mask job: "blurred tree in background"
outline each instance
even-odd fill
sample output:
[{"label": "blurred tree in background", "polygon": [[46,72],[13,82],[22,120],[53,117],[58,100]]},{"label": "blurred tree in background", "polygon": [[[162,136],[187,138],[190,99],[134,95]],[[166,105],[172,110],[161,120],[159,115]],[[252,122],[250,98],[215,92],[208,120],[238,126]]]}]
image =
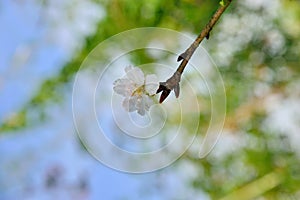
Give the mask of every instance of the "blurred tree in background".
[{"label": "blurred tree in background", "polygon": [[[267,1],[259,0],[233,1],[212,31],[209,40],[203,41],[202,45],[208,52],[217,65],[224,82],[226,93],[226,118],[222,135],[214,150],[206,157],[200,160],[194,148],[188,149],[180,159],[168,168],[155,172],[155,179],[145,184],[148,188],[158,187],[153,192],[166,193],[172,199],[250,199],[300,199],[300,149],[298,143],[300,139],[300,67],[300,2],[296,0]],[[2,133],[9,133],[47,121],[46,107],[53,103],[60,104],[67,99],[65,91],[71,91],[75,75],[84,59],[99,43],[112,36],[126,30],[141,27],[163,27],[190,34],[194,37],[198,35],[219,5],[219,0],[150,0],[146,1],[122,0],[94,0],[93,4],[99,4],[105,12],[105,16],[98,22],[94,33],[84,38],[84,45],[74,52],[71,59],[63,66],[59,72],[42,83],[39,89],[18,113],[3,120],[0,129]],[[207,130],[211,116],[210,109],[210,104],[206,97],[198,96],[201,104],[201,112],[193,115],[186,113],[181,117],[199,121],[199,135]],[[137,66],[145,63],[160,62],[141,49],[132,55],[131,60]],[[169,181],[179,182],[183,189],[177,191],[167,192]],[[29,111],[38,113],[39,117],[32,119],[28,115]],[[47,1],[42,1],[43,10],[47,10]],[[176,56],[169,55],[167,59],[177,60]],[[178,123],[176,116],[168,116],[174,118],[173,123]],[[182,124],[191,132],[189,124]],[[165,179],[169,176],[174,176],[174,180]],[[168,104],[168,100],[163,104]],[[160,40],[159,36],[155,39]]]}]

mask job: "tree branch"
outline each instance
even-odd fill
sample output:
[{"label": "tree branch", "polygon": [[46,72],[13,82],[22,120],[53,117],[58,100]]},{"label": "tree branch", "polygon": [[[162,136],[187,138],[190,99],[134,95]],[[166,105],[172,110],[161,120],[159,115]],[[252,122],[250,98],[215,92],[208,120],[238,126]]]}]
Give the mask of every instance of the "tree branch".
[{"label": "tree branch", "polygon": [[227,0],[226,4],[219,7],[210,20],[195,40],[186,51],[179,55],[178,59],[177,60],[178,62],[182,60],[182,61],[174,74],[165,82],[160,82],[159,89],[158,87],[157,93],[163,92],[162,93],[159,102],[162,103],[167,97],[170,94],[171,90],[174,90],[176,98],[178,98],[180,90],[179,81],[180,83],[181,77],[181,76],[185,68],[193,54],[204,38],[210,39],[209,38],[209,36],[210,32],[220,17],[221,16],[232,1],[233,0]]}]

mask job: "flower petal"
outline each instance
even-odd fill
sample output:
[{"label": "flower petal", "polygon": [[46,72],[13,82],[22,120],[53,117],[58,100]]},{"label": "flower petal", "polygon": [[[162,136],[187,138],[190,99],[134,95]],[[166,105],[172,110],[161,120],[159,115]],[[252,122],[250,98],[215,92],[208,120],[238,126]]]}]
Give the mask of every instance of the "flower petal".
[{"label": "flower petal", "polygon": [[156,94],[156,92],[159,86],[159,81],[157,76],[153,74],[149,75],[147,75],[145,79],[145,88],[146,92],[150,95],[152,95]]},{"label": "flower petal", "polygon": [[118,79],[113,83],[114,85],[113,90],[117,93],[123,96],[128,97],[126,96],[131,96],[135,89],[134,85],[133,85],[132,81],[126,78],[121,78],[123,79]]},{"label": "flower petal", "polygon": [[137,111],[136,105],[137,101],[137,97],[136,96],[132,96],[134,97],[126,98],[124,99],[123,104],[122,104],[126,111],[131,112],[135,111],[136,109]]},{"label": "flower petal", "polygon": [[145,107],[147,111],[149,110],[152,105],[154,105],[154,103],[153,99],[146,95],[143,95],[143,98],[145,103]]},{"label": "flower petal", "polygon": [[125,67],[125,71],[126,73],[133,69],[134,67],[131,65]]},{"label": "flower petal", "polygon": [[137,111],[142,116],[146,114],[146,113],[154,103],[150,96],[155,94],[159,86],[159,82],[157,76],[153,74],[145,76],[141,69],[133,66],[129,66],[125,68],[126,75],[125,78],[118,79],[113,83],[114,85],[113,89],[117,93],[125,97],[122,104],[125,110],[129,112]]},{"label": "flower petal", "polygon": [[136,103],[136,107],[138,114],[142,115],[143,116],[145,115],[146,111],[149,111],[149,107],[150,108],[152,104],[153,106],[153,101],[149,96],[145,95],[140,95],[142,96],[139,96]]},{"label": "flower petal", "polygon": [[138,114],[142,115],[143,117],[145,115],[146,111],[145,105],[142,97],[140,95],[140,98],[139,98],[137,103],[136,106]]},{"label": "flower petal", "polygon": [[129,68],[129,67],[126,69],[125,70],[127,74],[126,74],[129,80],[130,79],[135,85],[136,83],[136,87],[139,87],[143,85],[145,80],[144,74],[140,68],[134,67]]}]

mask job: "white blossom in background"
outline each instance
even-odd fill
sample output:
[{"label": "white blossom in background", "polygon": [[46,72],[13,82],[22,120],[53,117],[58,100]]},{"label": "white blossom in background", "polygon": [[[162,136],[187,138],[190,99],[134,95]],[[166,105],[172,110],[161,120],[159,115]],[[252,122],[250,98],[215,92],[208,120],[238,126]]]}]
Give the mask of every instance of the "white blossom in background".
[{"label": "white blossom in background", "polygon": [[157,90],[159,86],[159,82],[157,76],[153,74],[145,76],[141,69],[133,66],[129,66],[125,68],[126,76],[123,78],[118,79],[114,82],[114,86],[113,88],[116,93],[121,95],[125,97],[123,102],[123,106],[127,112],[132,112],[137,111],[137,113],[143,116],[145,115],[146,111],[149,111],[149,109],[154,103],[151,97],[155,95]]}]

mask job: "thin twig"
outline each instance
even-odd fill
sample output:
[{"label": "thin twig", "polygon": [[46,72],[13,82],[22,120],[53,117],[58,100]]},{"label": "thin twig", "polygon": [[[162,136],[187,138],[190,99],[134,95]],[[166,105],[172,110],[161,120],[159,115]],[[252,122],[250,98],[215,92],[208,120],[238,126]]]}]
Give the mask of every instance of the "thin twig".
[{"label": "thin twig", "polygon": [[158,93],[162,92],[159,103],[160,102],[161,104],[167,97],[170,94],[171,90],[174,90],[176,98],[177,96],[178,98],[180,89],[179,84],[181,77],[182,74],[185,68],[193,54],[204,38],[209,38],[209,36],[210,32],[220,17],[221,16],[232,1],[233,0],[227,0],[226,4],[222,6],[223,5],[221,5],[201,32],[195,40],[190,46],[184,53],[180,54],[177,60],[178,62],[182,60],[182,61],[174,74],[165,82],[160,82],[160,84],[159,88],[156,93]]}]

